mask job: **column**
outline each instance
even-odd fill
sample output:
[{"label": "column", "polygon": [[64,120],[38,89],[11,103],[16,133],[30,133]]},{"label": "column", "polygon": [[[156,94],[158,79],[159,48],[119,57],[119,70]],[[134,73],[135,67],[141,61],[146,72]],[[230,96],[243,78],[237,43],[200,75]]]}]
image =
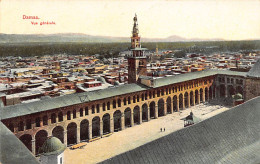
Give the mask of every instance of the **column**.
[{"label": "column", "polygon": [[125,129],[125,124],[124,115],[122,113],[121,120],[121,128],[122,130]]},{"label": "column", "polygon": [[179,111],[179,97],[177,97],[177,104],[176,105],[178,113]]},{"label": "column", "polygon": [[110,118],[110,132],[113,133],[114,131],[114,123],[113,118],[114,117]]},{"label": "column", "polygon": [[167,112],[167,100],[164,105],[164,116],[166,116]]},{"label": "column", "polygon": [[93,124],[89,125],[89,139],[92,139],[92,125]]},{"label": "column", "polygon": [[183,95],[183,97],[182,102],[183,100],[182,107],[184,111],[185,108],[185,95]]},{"label": "column", "polygon": [[189,109],[190,107],[190,94],[188,92],[188,105],[187,103]]},{"label": "column", "polygon": [[195,102],[195,91],[192,96],[193,96],[193,105],[195,106],[196,105]]},{"label": "column", "polygon": [[147,116],[148,114],[148,119],[146,120],[150,121],[150,107],[146,107],[148,108],[147,114],[148,112]]},{"label": "column", "polygon": [[36,155],[36,148],[35,139],[35,135],[32,135],[32,141],[31,139],[32,145],[32,154]]},{"label": "column", "polygon": [[44,126],[43,125],[43,120],[41,116],[40,118],[40,127]]},{"label": "column", "polygon": [[158,105],[156,103],[155,108],[155,119],[159,118],[158,117]]},{"label": "column", "polygon": [[142,121],[142,110],[140,108],[140,121],[139,121],[141,125]]},{"label": "column", "polygon": [[51,125],[51,118],[49,114],[47,114],[48,125]]},{"label": "column", "polygon": [[[67,119],[67,114],[62,112],[63,116],[63,121],[66,121]],[[84,109],[84,111],[85,111],[85,110]]]},{"label": "column", "polygon": [[77,127],[77,143],[80,143],[80,127]]},{"label": "column", "polygon": [[131,127],[135,126],[134,125],[134,113],[131,113]]},{"label": "column", "polygon": [[228,90],[226,84],[225,87],[225,97],[228,97]]},{"label": "column", "polygon": [[67,147],[67,130],[64,130],[64,143]]},{"label": "column", "polygon": [[103,134],[103,121],[100,121],[100,135],[102,138]]},{"label": "column", "polygon": [[174,101],[175,100],[171,99],[172,101],[170,102],[173,102],[169,105],[171,105],[171,110],[170,108],[171,111],[171,115],[173,112],[173,105]]},{"label": "column", "polygon": [[200,104],[200,92],[198,90],[198,104]]},{"label": "column", "polygon": [[203,89],[202,97],[202,101],[204,104],[205,100],[205,89]]}]

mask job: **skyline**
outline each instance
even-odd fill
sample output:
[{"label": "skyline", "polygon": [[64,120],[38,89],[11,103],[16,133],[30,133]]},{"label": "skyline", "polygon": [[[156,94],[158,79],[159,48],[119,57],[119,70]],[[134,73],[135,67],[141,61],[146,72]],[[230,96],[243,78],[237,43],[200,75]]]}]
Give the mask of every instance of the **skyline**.
[{"label": "skyline", "polygon": [[[0,16],[1,20],[0,33],[11,34],[45,34],[68,33],[79,33],[97,36],[130,37],[131,33],[133,21],[132,19],[135,13],[137,14],[140,34],[142,38],[166,38],[174,35],[189,39],[197,38],[202,39],[245,40],[255,40],[260,39],[260,1],[252,0],[248,2],[240,1],[223,0],[219,1],[214,0],[210,1],[172,1],[130,1],[80,1],[82,0],[72,1],[69,0],[61,2],[57,0],[53,1],[43,1],[39,0],[31,1],[1,0],[0,5]],[[37,22],[48,21],[54,21],[57,25],[32,25],[31,21]],[[32,16],[37,16],[41,19],[23,19],[23,15]]]}]

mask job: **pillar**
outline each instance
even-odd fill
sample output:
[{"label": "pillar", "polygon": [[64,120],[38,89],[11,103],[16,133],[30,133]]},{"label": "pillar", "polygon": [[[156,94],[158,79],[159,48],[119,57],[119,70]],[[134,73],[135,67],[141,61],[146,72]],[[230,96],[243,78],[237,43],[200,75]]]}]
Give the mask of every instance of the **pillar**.
[{"label": "pillar", "polygon": [[132,128],[134,125],[134,113],[131,113],[131,124],[130,122]]},{"label": "pillar", "polygon": [[[67,114],[66,113],[62,113],[63,115],[63,121],[66,121],[67,119]],[[84,111],[85,111],[85,110],[84,109]],[[84,114],[84,116],[85,116],[85,115]]]},{"label": "pillar", "polygon": [[187,100],[188,104],[187,103],[188,107],[189,109],[190,107],[190,94],[188,92],[188,102]]},{"label": "pillar", "polygon": [[147,107],[148,109],[147,113],[149,114],[147,114],[148,116],[147,120],[150,121],[150,106]]},{"label": "pillar", "polygon": [[173,102],[169,105],[171,105],[170,111],[172,115],[173,111],[173,105],[174,101],[173,98],[171,102]]},{"label": "pillar", "polygon": [[93,124],[89,125],[89,139],[92,139],[92,125]]},{"label": "pillar", "polygon": [[67,130],[64,130],[64,143],[67,147]]},{"label": "pillar", "polygon": [[198,104],[200,104],[200,91],[198,91]]},{"label": "pillar", "polygon": [[36,147],[35,140],[35,136],[32,136],[32,141],[31,139],[32,145],[32,154],[36,155]]},{"label": "pillar", "polygon": [[77,127],[77,143],[80,143],[80,127]]},{"label": "pillar", "polygon": [[167,100],[164,104],[164,116],[166,116],[167,112]]},{"label": "pillar", "polygon": [[155,119],[159,118],[158,117],[158,105],[155,105]]},{"label": "pillar", "polygon": [[140,109],[140,120],[139,121],[141,125],[142,122],[142,109]]},{"label": "pillar", "polygon": [[122,113],[121,120],[121,130],[125,129],[125,124],[124,115]]},{"label": "pillar", "polygon": [[51,119],[50,115],[47,114],[47,118],[48,122],[47,120],[49,126],[50,124],[51,126]]},{"label": "pillar", "polygon": [[179,97],[177,97],[177,103],[176,101],[177,105],[176,103],[177,110],[179,113]]},{"label": "pillar", "polygon": [[114,117],[110,118],[110,132],[113,133],[114,131],[114,122],[113,118]]},{"label": "pillar", "polygon": [[100,121],[100,135],[102,138],[103,134],[103,121]]},{"label": "pillar", "polygon": [[44,126],[43,125],[43,120],[41,116],[40,118],[40,127]]},{"label": "pillar", "polygon": [[204,104],[205,100],[205,89],[203,89],[202,97],[202,101]]},{"label": "pillar", "polygon": [[195,91],[192,96],[193,96],[193,101],[192,99],[193,102],[194,107],[196,105],[195,102]]}]

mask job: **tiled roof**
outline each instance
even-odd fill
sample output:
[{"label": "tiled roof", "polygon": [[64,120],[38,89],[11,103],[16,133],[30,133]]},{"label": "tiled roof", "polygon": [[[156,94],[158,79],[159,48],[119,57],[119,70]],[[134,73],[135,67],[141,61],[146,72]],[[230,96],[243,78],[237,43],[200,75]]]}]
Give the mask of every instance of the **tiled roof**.
[{"label": "tiled roof", "polygon": [[180,130],[146,144],[135,149],[124,153],[102,162],[104,164],[126,164],[130,163],[137,164],[147,164],[176,163],[238,163],[245,164],[256,163],[260,163],[260,118],[260,97],[256,98],[213,117],[196,124]]}]

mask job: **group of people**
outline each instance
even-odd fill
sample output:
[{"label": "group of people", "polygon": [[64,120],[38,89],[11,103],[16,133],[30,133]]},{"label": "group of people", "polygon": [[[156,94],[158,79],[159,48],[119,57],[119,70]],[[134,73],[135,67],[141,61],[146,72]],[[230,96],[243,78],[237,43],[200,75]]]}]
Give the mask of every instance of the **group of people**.
[{"label": "group of people", "polygon": [[165,128],[160,128],[161,132],[165,131]]}]

